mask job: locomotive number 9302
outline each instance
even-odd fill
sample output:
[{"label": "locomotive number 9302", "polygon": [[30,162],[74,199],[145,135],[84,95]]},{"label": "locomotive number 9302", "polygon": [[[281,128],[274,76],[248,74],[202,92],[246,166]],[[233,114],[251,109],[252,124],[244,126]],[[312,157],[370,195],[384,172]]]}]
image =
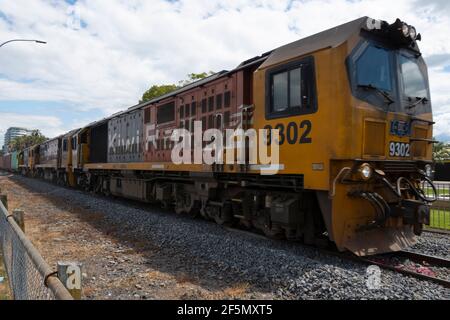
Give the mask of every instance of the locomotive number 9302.
[{"label": "locomotive number 9302", "polygon": [[391,142],[389,146],[390,156],[393,157],[409,157],[410,155],[410,145],[409,143]]}]

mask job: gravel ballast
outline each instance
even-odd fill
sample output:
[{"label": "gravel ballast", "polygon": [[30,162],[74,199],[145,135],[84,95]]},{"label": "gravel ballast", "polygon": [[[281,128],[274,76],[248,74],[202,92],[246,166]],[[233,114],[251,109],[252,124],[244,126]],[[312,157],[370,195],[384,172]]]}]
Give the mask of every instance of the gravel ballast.
[{"label": "gravel ballast", "polygon": [[[295,243],[270,240],[243,232],[226,229],[210,222],[179,215],[160,209],[156,206],[146,206],[130,202],[92,195],[81,191],[58,187],[43,181],[16,176],[13,180],[33,192],[38,192],[52,198],[59,198],[90,211],[103,213],[101,224],[115,227],[114,237],[121,239],[130,238],[136,241],[144,241],[150,246],[157,249],[158,255],[176,257],[181,263],[189,266],[196,274],[226,282],[245,282],[251,285],[250,290],[267,293],[267,298],[290,299],[450,299],[450,291],[439,285],[429,282],[419,280],[382,269],[379,288],[369,289],[367,285],[369,274],[365,265],[322,254],[318,250]],[[417,244],[409,250],[440,256],[449,257],[450,247],[449,235],[425,233]]]},{"label": "gravel ballast", "polygon": [[421,236],[418,239],[418,243],[408,249],[409,251],[418,252],[425,254],[434,256],[443,257],[450,260],[450,251],[449,246],[450,238],[450,234],[444,234],[428,232],[423,232]]}]

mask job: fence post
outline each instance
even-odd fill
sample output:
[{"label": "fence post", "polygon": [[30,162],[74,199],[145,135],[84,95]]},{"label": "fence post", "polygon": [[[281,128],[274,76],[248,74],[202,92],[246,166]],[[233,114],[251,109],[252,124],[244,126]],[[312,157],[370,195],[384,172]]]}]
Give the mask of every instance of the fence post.
[{"label": "fence post", "polygon": [[5,194],[0,194],[0,200],[3,204],[6,209],[8,210],[8,206],[7,195]]},{"label": "fence post", "polygon": [[24,215],[24,211],[20,209],[14,209],[12,213],[15,221],[24,233],[25,233],[25,226]]},{"label": "fence post", "polygon": [[75,300],[81,300],[81,296],[82,290],[81,283],[82,275],[81,270],[82,264],[77,262],[57,262],[57,269],[58,277],[63,284]]}]

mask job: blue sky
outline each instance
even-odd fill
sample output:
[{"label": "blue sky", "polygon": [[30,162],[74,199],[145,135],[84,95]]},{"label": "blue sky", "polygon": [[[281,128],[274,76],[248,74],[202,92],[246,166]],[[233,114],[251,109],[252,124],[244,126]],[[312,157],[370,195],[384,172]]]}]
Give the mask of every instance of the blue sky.
[{"label": "blue sky", "polygon": [[439,139],[450,141],[450,45],[447,32],[450,28],[450,2],[442,0],[421,1],[361,0],[304,0],[300,1],[238,0],[227,1],[209,0],[152,1],[136,0],[125,1],[75,0],[58,1],[52,0],[0,0],[0,40],[16,38],[29,38],[46,40],[49,44],[16,43],[0,48],[0,145],[5,130],[10,126],[23,126],[40,129],[48,136],[54,136],[98,119],[135,104],[146,89],[152,84],[175,83],[191,72],[231,69],[244,60],[295,40],[365,15],[393,22],[398,17],[416,26],[423,37],[421,48],[429,67],[431,89],[436,123],[435,134]]}]

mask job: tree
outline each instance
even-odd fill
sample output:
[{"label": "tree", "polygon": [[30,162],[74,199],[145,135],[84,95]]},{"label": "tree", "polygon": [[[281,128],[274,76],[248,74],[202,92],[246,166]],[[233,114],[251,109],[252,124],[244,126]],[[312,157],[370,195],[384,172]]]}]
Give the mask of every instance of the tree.
[{"label": "tree", "polygon": [[196,81],[197,81],[205,78],[215,73],[212,71],[207,72],[199,73],[198,74],[194,73],[188,74],[186,80],[179,81],[177,85],[173,84],[159,85],[154,85],[149,88],[143,95],[140,101],[142,103],[153,99],[169,93],[189,84]]},{"label": "tree", "polygon": [[171,92],[179,88],[175,85],[154,85],[144,93],[140,102],[141,103],[152,100],[153,99]]},{"label": "tree", "polygon": [[31,134],[30,135],[22,136],[16,138],[11,141],[9,145],[9,150],[12,151],[19,151],[27,148],[37,144],[40,144],[48,140],[39,130],[33,130]]},{"label": "tree", "polygon": [[197,73],[192,73],[187,75],[188,77],[188,79],[180,81],[179,82],[179,86],[185,86],[189,84],[203,79],[215,74],[215,72],[211,71],[207,72],[204,72],[196,74]]},{"label": "tree", "polygon": [[441,162],[446,160],[450,160],[450,145],[442,142],[440,142],[438,143],[433,145],[433,160],[437,162]]}]

